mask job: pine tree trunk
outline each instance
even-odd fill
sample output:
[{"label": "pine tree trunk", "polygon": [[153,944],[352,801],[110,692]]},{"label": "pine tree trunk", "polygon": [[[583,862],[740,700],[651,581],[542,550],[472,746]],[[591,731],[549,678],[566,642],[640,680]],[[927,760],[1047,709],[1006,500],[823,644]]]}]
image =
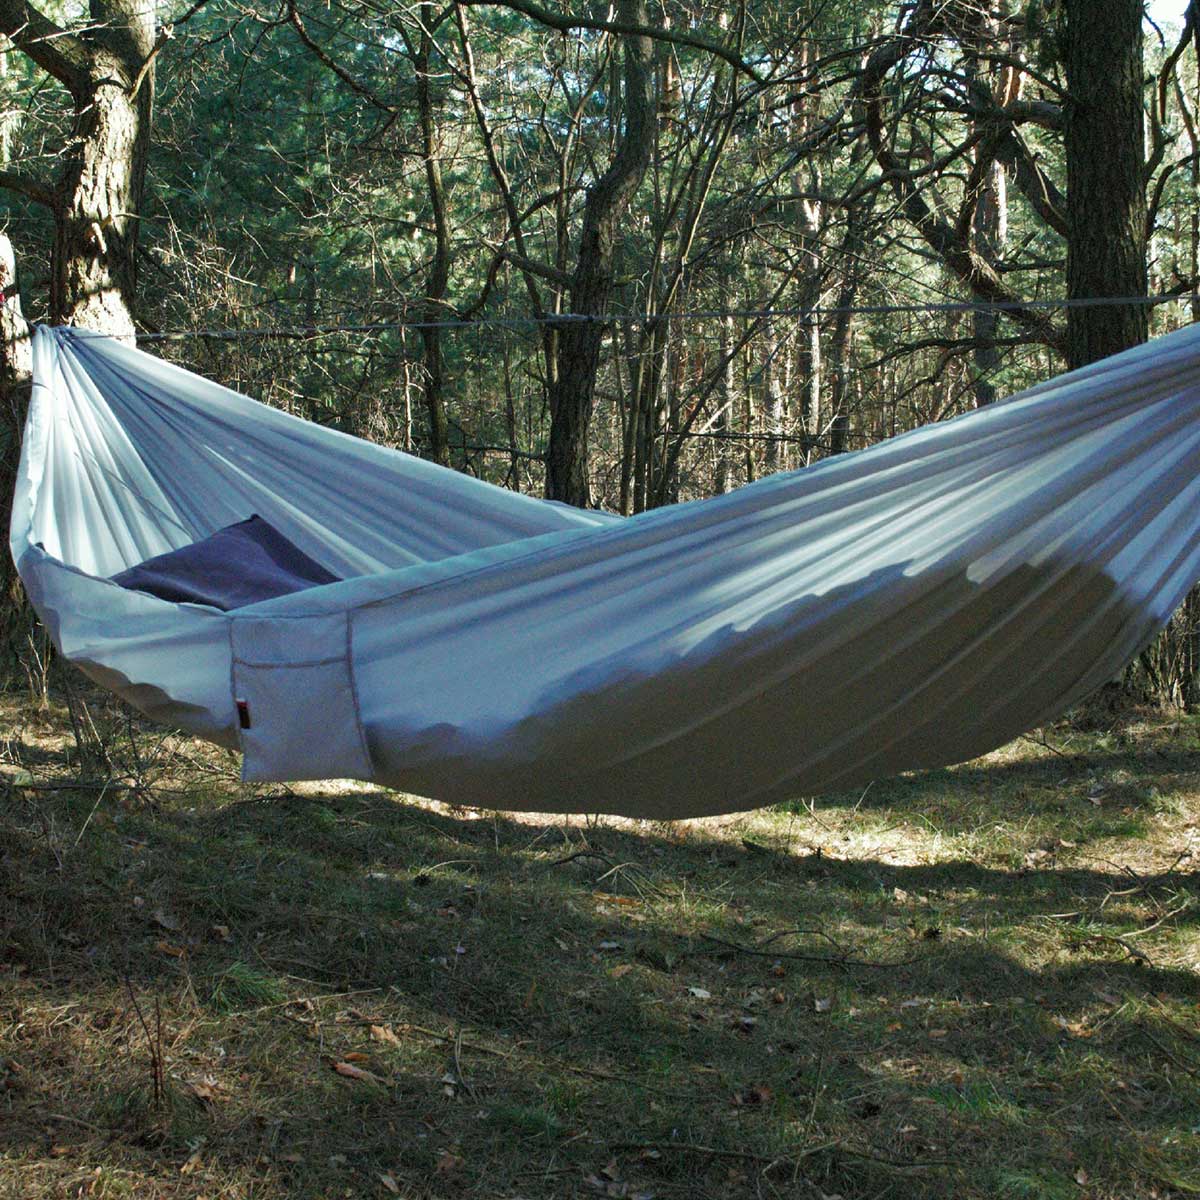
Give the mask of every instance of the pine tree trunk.
[{"label": "pine tree trunk", "polygon": [[[67,88],[75,111],[60,176],[53,185],[26,179],[17,188],[51,211],[55,229],[51,266],[49,310],[52,322],[69,323],[132,340],[137,277],[136,246],[153,106],[155,25],[153,0],[91,0],[92,23],[87,38],[63,30],[24,0],[0,0],[0,29],[15,46]],[[0,398],[3,408],[0,455],[0,519],[6,532],[28,393],[30,346],[15,289],[13,250],[6,237],[0,240],[0,277],[7,301],[0,315]],[[28,610],[5,551],[0,578],[0,674],[10,673],[15,649],[23,649],[28,631]]]},{"label": "pine tree trunk", "polygon": [[764,432],[767,436],[765,443],[763,461],[765,470],[769,473],[786,469],[787,465],[786,444],[783,440],[786,432],[787,420],[786,400],[780,378],[780,360],[784,352],[783,338],[776,336],[776,326],[773,316],[767,316],[763,322],[763,353],[761,373],[762,385]]},{"label": "pine tree trunk", "polygon": [[[21,442],[21,435],[29,396],[31,369],[31,343],[16,287],[15,255],[8,236],[0,232],[0,289],[4,298],[0,305],[0,529],[7,535]],[[32,622],[10,554],[5,545],[0,553],[0,687],[10,684],[18,666]]]},{"label": "pine tree trunk", "polygon": [[[1068,249],[1067,280],[1070,299],[1146,295],[1146,206],[1144,176],[1142,0],[1066,0],[1066,74],[1069,99],[1066,106],[1066,157],[1071,235]],[[1145,341],[1148,332],[1146,305],[1074,307],[1068,311],[1068,366],[1079,367]]]},{"label": "pine tree trunk", "polygon": [[69,158],[58,186],[59,210],[56,222],[50,304],[51,320],[78,325],[123,338],[133,338],[137,276],[136,243],[151,125],[154,83],[153,70],[141,71],[154,46],[154,5],[140,0],[93,0],[92,12],[99,25],[93,34],[88,61],[77,96],[74,135],[75,154]]},{"label": "pine tree trunk", "polygon": [[430,79],[432,44],[433,5],[426,3],[421,5],[421,33],[414,61],[417,97],[427,189],[435,230],[435,245],[427,276],[425,303],[421,333],[424,350],[424,396],[430,440],[430,458],[442,465],[449,465],[448,425],[444,397],[444,370],[441,321],[446,317],[445,299],[449,281],[450,239],[448,212],[435,124]]},{"label": "pine tree trunk", "polygon": [[719,410],[714,426],[716,438],[716,459],[715,490],[716,494],[724,494],[731,489],[731,475],[730,452],[726,439],[731,427],[731,414],[737,400],[734,359],[734,322],[732,316],[723,316],[719,324],[719,352],[722,360],[721,379],[718,395]]},{"label": "pine tree trunk", "polygon": [[[975,214],[974,229],[977,251],[993,265],[997,260],[1006,240],[1007,181],[1003,164],[993,163],[988,170],[987,177]],[[973,355],[975,372],[973,387],[976,407],[983,407],[994,402],[997,397],[997,387],[993,379],[1001,364],[1001,357],[996,341],[999,330],[999,315],[994,309],[977,309],[972,316],[974,337],[976,344]]]},{"label": "pine tree trunk", "polygon": [[[572,313],[595,317],[607,312],[613,282],[618,221],[624,216],[651,159],[655,128],[653,48],[649,37],[624,36],[624,84],[622,93],[625,126],[611,166],[588,191],[577,258],[569,293]],[[603,321],[570,321],[558,327],[557,376],[548,388],[551,426],[547,456],[546,497],[585,507],[590,502],[587,445],[604,328]],[[618,18],[627,25],[647,24],[646,0],[618,0]]]}]

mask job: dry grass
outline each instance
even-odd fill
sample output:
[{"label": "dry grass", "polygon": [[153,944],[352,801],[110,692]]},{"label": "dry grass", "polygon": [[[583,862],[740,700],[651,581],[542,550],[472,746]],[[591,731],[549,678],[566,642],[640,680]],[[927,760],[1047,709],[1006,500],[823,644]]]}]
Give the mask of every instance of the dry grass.
[{"label": "dry grass", "polygon": [[0,716],[0,952],[0,1195],[15,1197],[526,1197],[1160,1197],[1200,1192],[1200,896],[1193,848],[1200,805],[1200,724],[1152,717],[1114,734],[1055,728],[966,767],[909,777],[788,811],[672,826],[458,812],[361,787],[243,789],[225,756],[146,728],[90,697],[88,711],[38,710],[9,696]]}]

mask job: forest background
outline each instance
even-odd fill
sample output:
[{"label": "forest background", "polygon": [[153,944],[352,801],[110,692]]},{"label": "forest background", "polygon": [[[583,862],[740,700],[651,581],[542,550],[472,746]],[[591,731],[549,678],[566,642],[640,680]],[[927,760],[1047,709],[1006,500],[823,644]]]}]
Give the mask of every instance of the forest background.
[{"label": "forest background", "polygon": [[[213,378],[311,419],[446,463],[502,485],[626,513],[711,494],[960,413],[1200,316],[1200,158],[1195,0],[921,0],[744,1],[737,6],[633,0],[574,4],[283,0],[263,7],[231,1],[92,0],[90,9],[2,0],[0,285],[5,286],[1,494],[10,495],[29,367],[22,319],[70,321],[130,337]],[[1192,602],[1167,639],[1143,658],[1136,686],[1190,706],[1200,694]],[[21,621],[5,637],[15,660],[28,637]],[[1164,297],[1160,303],[1087,304],[1124,297]]]}]

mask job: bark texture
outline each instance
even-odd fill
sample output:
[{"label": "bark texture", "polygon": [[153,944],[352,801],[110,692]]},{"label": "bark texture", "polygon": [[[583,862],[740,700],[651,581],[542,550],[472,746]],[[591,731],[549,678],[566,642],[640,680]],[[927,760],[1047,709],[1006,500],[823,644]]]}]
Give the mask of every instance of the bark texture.
[{"label": "bark texture", "polygon": [[[622,37],[624,129],[611,165],[588,190],[576,263],[569,290],[571,312],[594,317],[607,313],[613,283],[617,226],[626,213],[648,166],[653,148],[656,118],[654,57],[651,38],[638,33]],[[549,389],[551,426],[546,465],[546,497],[584,507],[590,503],[587,442],[594,402],[595,379],[605,327],[602,321],[569,321],[559,327],[557,362],[558,372]],[[618,21],[631,26],[647,25],[646,0],[617,0]]]},{"label": "bark texture", "polygon": [[[48,316],[53,323],[71,323],[132,340],[137,277],[135,252],[153,105],[155,37],[154,0],[92,0],[87,35],[66,31],[24,0],[0,0],[0,30],[16,48],[66,88],[73,102],[73,117],[60,172],[52,182],[4,170],[2,183],[49,210],[54,224]],[[0,516],[6,531],[28,391],[29,343],[15,288],[14,254],[6,236],[0,243],[0,276],[6,302],[0,310],[0,392],[4,425],[0,455]],[[7,563],[0,571],[0,670],[6,673],[28,630],[28,615],[15,574],[10,572]]]},{"label": "bark texture", "polygon": [[[0,528],[6,536],[10,521],[12,497],[20,449],[21,433],[28,401],[31,372],[31,344],[16,285],[15,253],[8,236],[0,232],[0,338]],[[5,546],[0,559],[0,686],[9,683],[17,668],[32,621],[11,558]]]},{"label": "bark texture", "polygon": [[442,345],[442,329],[436,325],[447,317],[446,298],[449,283],[450,233],[447,201],[442,175],[430,80],[432,38],[429,32],[433,22],[432,4],[422,4],[421,9],[422,29],[414,59],[416,73],[417,95],[427,187],[435,229],[435,244],[427,278],[425,304],[421,334],[424,350],[424,397],[428,420],[431,458],[442,465],[449,465],[448,426],[444,397],[444,367]]},{"label": "bark texture", "polygon": [[0,0],[0,30],[24,53],[67,88],[74,104],[73,126],[61,172],[55,183],[8,178],[8,183],[53,211],[55,233],[51,269],[50,320],[73,323],[122,337],[132,337],[136,282],[136,240],[153,106],[155,32],[153,3],[146,0],[92,0],[87,37],[66,31],[23,0]]},{"label": "bark texture", "polygon": [[[1142,0],[1065,0],[1065,68],[1070,99],[1066,111],[1066,155],[1070,230],[1067,271],[1069,298],[1145,296],[1147,287],[1142,15]],[[1077,307],[1068,311],[1068,364],[1074,369],[1142,342],[1147,338],[1147,310],[1144,305]]]}]

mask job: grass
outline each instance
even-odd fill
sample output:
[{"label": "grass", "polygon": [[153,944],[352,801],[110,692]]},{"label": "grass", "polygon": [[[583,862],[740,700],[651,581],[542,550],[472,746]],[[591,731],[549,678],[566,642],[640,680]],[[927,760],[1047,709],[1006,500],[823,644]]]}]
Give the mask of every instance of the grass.
[{"label": "grass", "polygon": [[83,757],[63,708],[38,709],[7,696],[0,707],[0,924],[0,1196],[29,1200],[65,1196],[324,1200],[331,1197],[822,1197],[1157,1198],[1200,1193],[1200,891],[1194,851],[1200,804],[1200,722],[1147,714],[1113,732],[1055,726],[980,761],[750,816],[673,825],[504,815],[450,809],[361,786],[242,787],[228,756],[142,726],[92,696]]}]

